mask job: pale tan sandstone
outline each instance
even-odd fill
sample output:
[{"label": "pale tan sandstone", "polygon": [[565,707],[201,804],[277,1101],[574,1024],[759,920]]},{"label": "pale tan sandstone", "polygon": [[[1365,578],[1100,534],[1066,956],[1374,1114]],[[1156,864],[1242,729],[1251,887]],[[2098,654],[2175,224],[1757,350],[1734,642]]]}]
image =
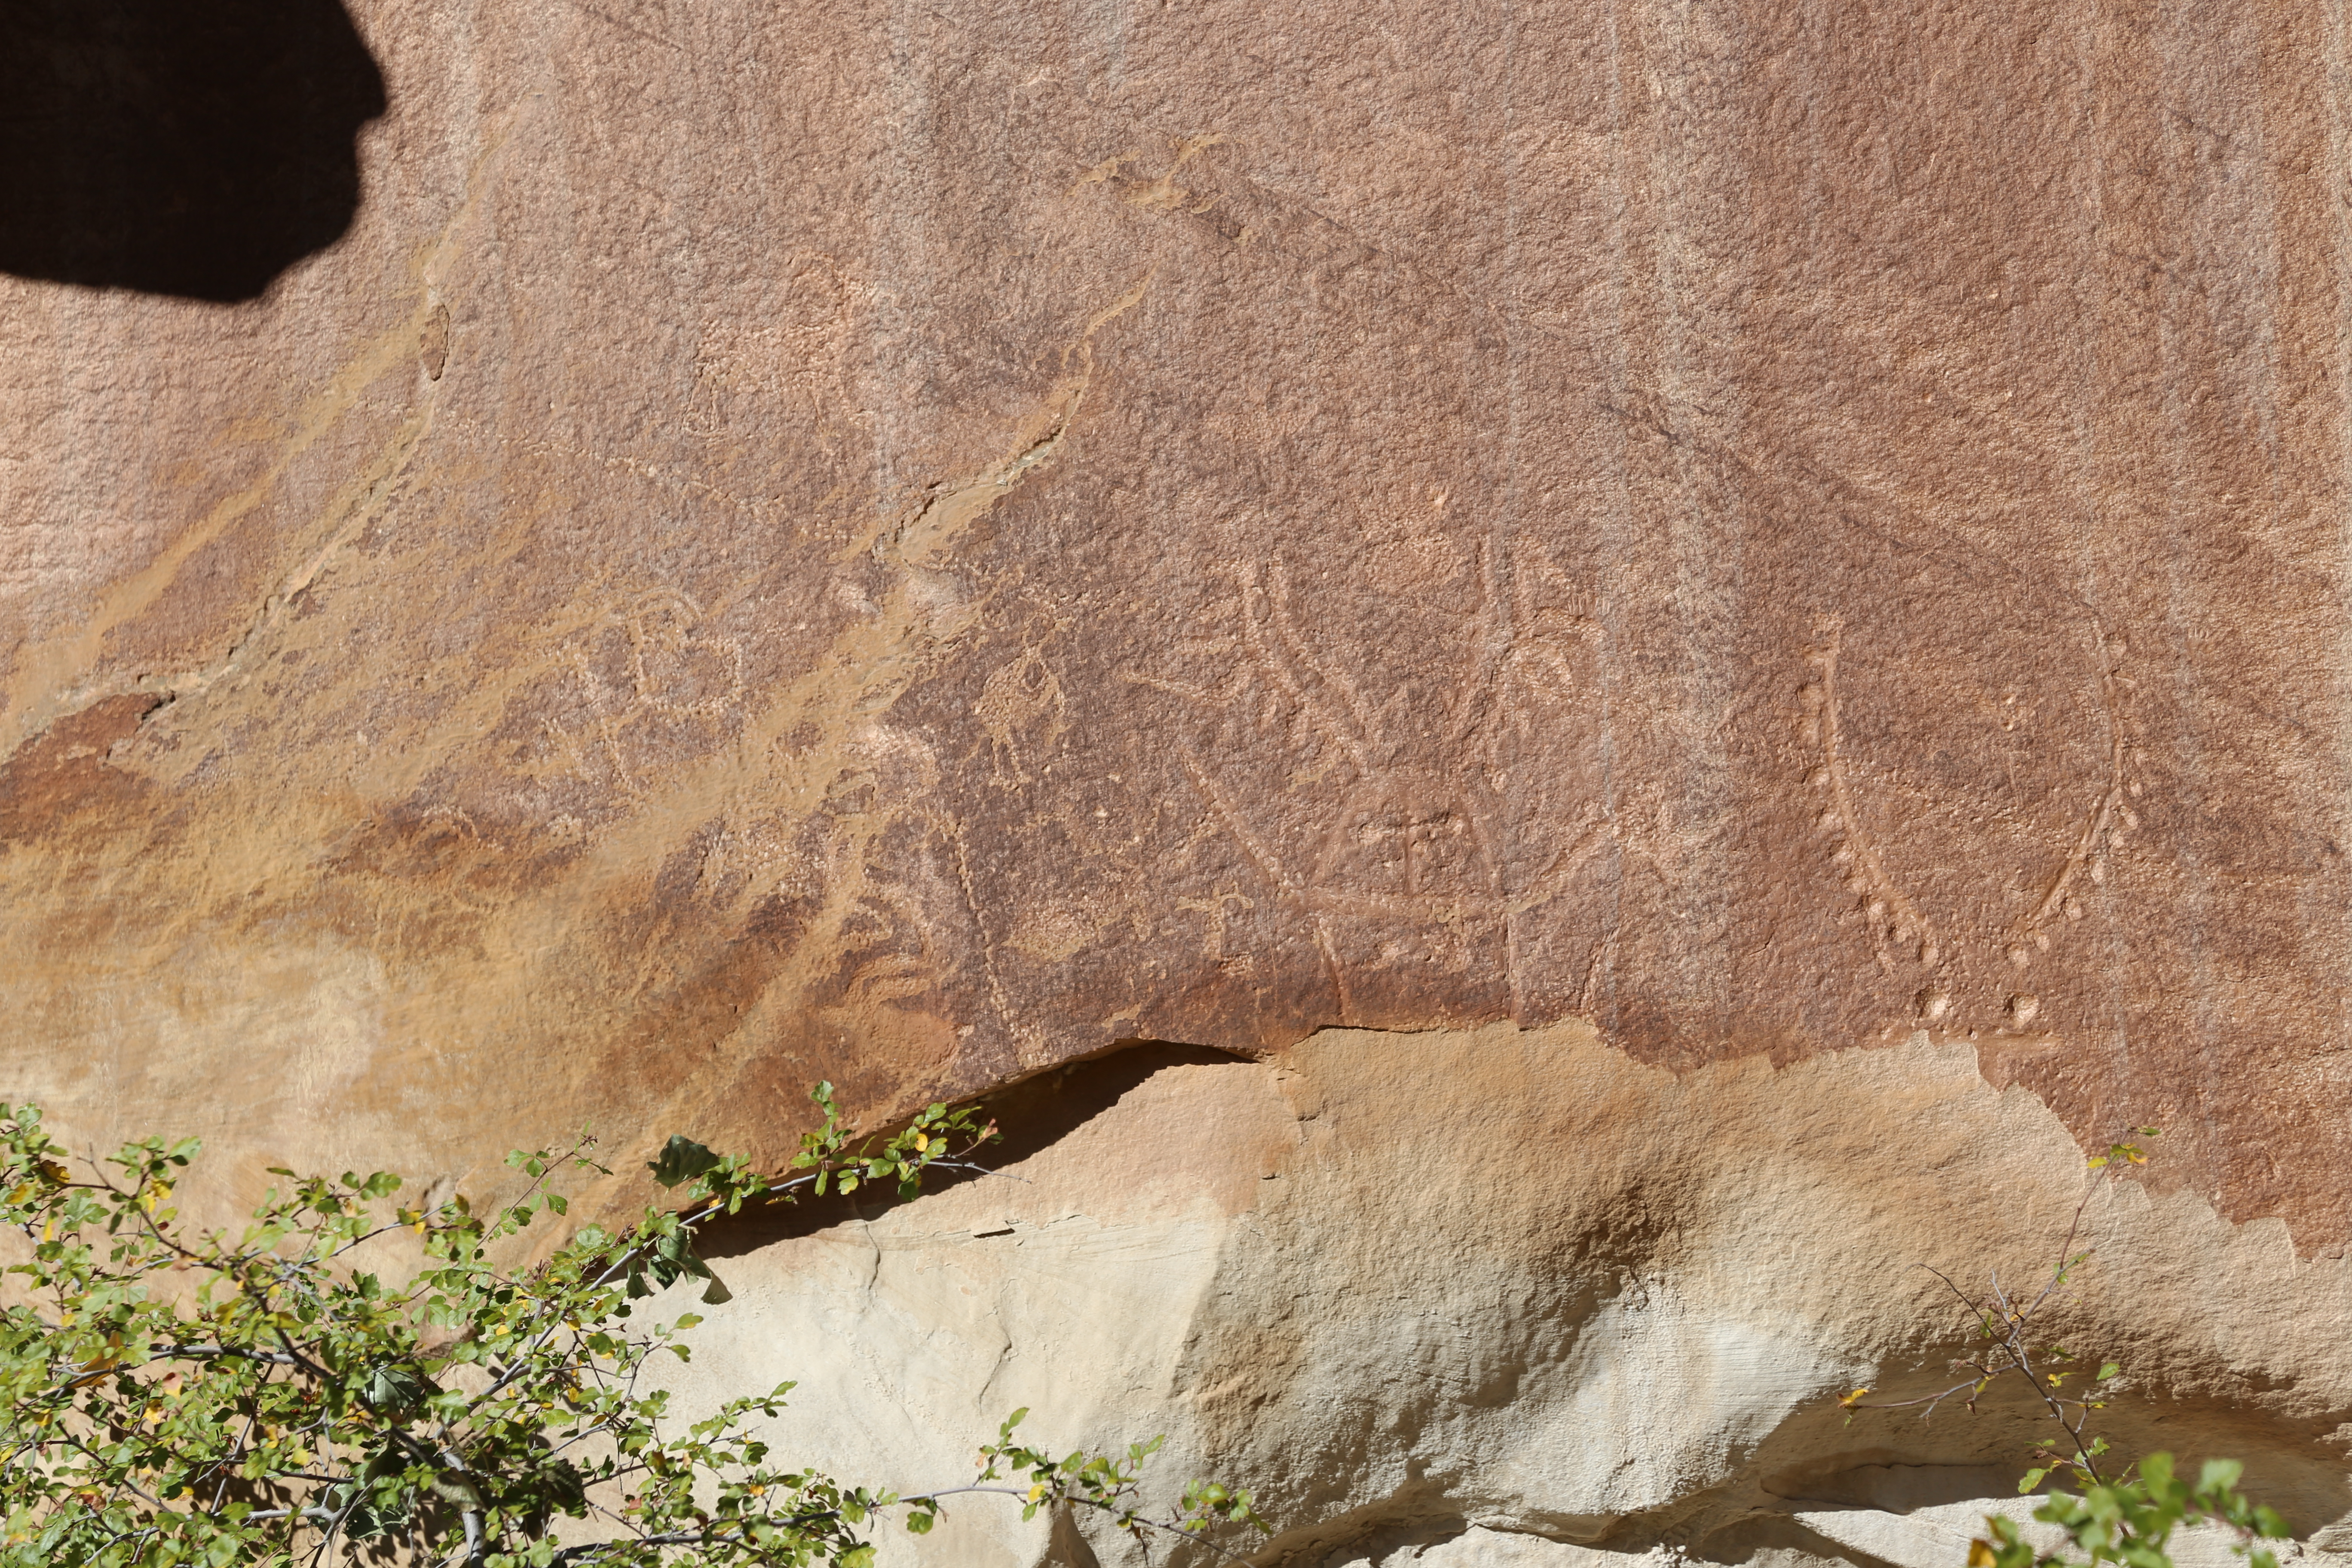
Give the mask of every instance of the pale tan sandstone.
[{"label": "pale tan sandstone", "polygon": [[[1447,1035],[1322,1034],[1263,1063],[1171,1063],[1061,1141],[990,1179],[720,1261],[739,1301],[713,1310],[681,1388],[689,1398],[801,1377],[780,1451],[903,1489],[961,1479],[970,1452],[1016,1406],[1034,1409],[1024,1431],[1051,1449],[1170,1435],[1156,1468],[1162,1501],[1192,1472],[1246,1479],[1284,1529],[1260,1562],[1605,1568],[1662,1552],[1711,1563],[1823,1560],[1953,1568],[1989,1505],[2012,1509],[2035,1418],[1998,1394],[1979,1412],[1841,1414],[1836,1396],[1865,1383],[1891,1399],[1929,1387],[1968,1325],[1923,1264],[1979,1288],[1990,1275],[2039,1288],[2090,1178],[2061,1123],[2028,1092],[1984,1085],[1966,1046],[1919,1036],[1880,1050],[1830,1053],[1781,1069],[1750,1059],[1675,1076],[1630,1061],[1578,1025],[1523,1033],[1506,1026]],[[2342,1261],[2300,1261],[2276,1220],[2232,1226],[2199,1197],[2096,1186],[2085,1220],[2093,1258],[2051,1331],[2082,1354],[2128,1367],[2126,1388],[2098,1418],[2122,1450],[2243,1456],[2250,1485],[2291,1514],[2317,1568],[2352,1505],[2340,1448],[2352,1403],[2352,1273]],[[901,1537],[898,1560],[999,1565],[1096,1561],[1007,1507],[971,1502],[919,1553]],[[2200,1542],[2182,1561],[2221,1568],[2226,1547]]]}]

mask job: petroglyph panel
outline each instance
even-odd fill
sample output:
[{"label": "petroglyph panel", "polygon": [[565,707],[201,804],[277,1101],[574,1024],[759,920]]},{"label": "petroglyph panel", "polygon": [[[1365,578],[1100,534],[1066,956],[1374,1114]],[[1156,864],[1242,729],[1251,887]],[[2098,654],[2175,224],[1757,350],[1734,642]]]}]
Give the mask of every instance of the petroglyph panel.
[{"label": "petroglyph panel", "polygon": [[1816,803],[1828,877],[1850,907],[1848,921],[1885,973],[1917,976],[1922,1022],[1949,1024],[1960,997],[1979,992],[2022,1025],[2040,1014],[2032,974],[2095,911],[2111,922],[2130,889],[2116,879],[2141,819],[2134,804],[2145,792],[2127,762],[2136,753],[2124,698],[2132,682],[2119,666],[2129,647],[2108,638],[2085,606],[2074,605],[2075,626],[2062,612],[2034,616],[2030,599],[2011,624],[1974,619],[1952,643],[1895,643],[1878,668],[1850,649],[1843,620],[1827,617],[1806,659],[1810,678],[1795,689],[1794,727],[1811,762],[1803,782]]},{"label": "petroglyph panel", "polygon": [[0,971],[17,1026],[5,1087],[100,1140],[167,1121],[268,1163],[447,1167],[582,1124],[788,1149],[815,1077],[874,1116],[1147,1037],[1258,1051],[1335,1023],[1410,1029],[1583,1019],[1646,1064],[1798,1059],[1926,1030],[2044,1099],[2084,1142],[2166,1122],[2170,1173],[2231,1216],[2285,1215],[2304,1247],[2347,1239],[2345,549],[2350,266],[2329,180],[2352,132],[2325,8],[2195,6],[2145,19],[2088,6],[1435,8],[1205,5],[1071,14],[979,0],[925,8],[529,5],[498,16],[370,0],[353,5],[392,106],[362,137],[367,195],[350,235],[235,308],[0,279]]}]

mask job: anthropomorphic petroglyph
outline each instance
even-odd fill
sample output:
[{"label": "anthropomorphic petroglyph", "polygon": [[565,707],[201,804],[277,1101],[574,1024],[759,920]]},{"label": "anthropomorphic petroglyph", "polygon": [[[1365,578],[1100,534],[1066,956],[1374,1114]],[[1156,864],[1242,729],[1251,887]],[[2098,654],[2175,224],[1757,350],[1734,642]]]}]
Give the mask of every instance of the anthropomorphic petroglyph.
[{"label": "anthropomorphic petroglyph", "polygon": [[[1559,739],[1543,731],[1549,704],[1586,702],[1580,660],[1590,659],[1601,637],[1597,623],[1555,602],[1558,573],[1530,551],[1520,558],[1507,593],[1489,541],[1432,536],[1406,558],[1459,556],[1475,604],[1457,634],[1454,668],[1419,671],[1414,681],[1349,663],[1346,655],[1309,632],[1292,566],[1279,555],[1227,568],[1232,593],[1202,617],[1216,630],[1187,641],[1175,669],[1212,674],[1207,681],[1130,668],[1123,680],[1170,693],[1213,728],[1175,731],[1179,757],[1219,821],[1292,905],[1322,915],[1354,915],[1447,924],[1498,921],[1556,894],[1608,839],[1590,802],[1574,810],[1548,792],[1511,788],[1514,758],[1545,754]],[[1293,814],[1243,810],[1224,779],[1235,757],[1265,753],[1282,761]],[[1500,843],[1507,822],[1538,852],[1515,876]]]}]

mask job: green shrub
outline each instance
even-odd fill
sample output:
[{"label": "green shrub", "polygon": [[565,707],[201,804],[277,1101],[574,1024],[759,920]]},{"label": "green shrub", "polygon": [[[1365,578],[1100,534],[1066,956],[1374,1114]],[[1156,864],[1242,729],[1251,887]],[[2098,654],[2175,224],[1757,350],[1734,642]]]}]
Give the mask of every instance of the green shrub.
[{"label": "green shrub", "polygon": [[[134,1142],[79,1180],[33,1108],[0,1106],[0,1217],[27,1242],[0,1321],[0,1568],[285,1568],[352,1557],[506,1568],[868,1564],[868,1530],[887,1516],[926,1533],[951,1498],[999,1495],[1023,1508],[1090,1510],[1121,1531],[1193,1536],[1230,1523],[1263,1526],[1247,1493],[1195,1481],[1172,1515],[1149,1518],[1139,1504],[1139,1469],[1159,1442],[1132,1445],[1124,1456],[1049,1455],[1014,1442],[1015,1412],[965,1485],[903,1496],[777,1463],[756,1426],[782,1410],[791,1384],[739,1397],[691,1424],[669,1416],[667,1394],[638,1387],[651,1357],[687,1354],[691,1313],[667,1324],[638,1321],[643,1300],[686,1278],[705,1281],[704,1304],[723,1304],[728,1293],[694,1248],[698,1226],[752,1205],[877,1185],[911,1198],[929,1173],[967,1170],[994,1131],[969,1111],[933,1104],[893,1137],[859,1140],[821,1084],[813,1096],[825,1118],[784,1173],[771,1178],[682,1136],[670,1139],[651,1173],[686,1200],[617,1232],[583,1224],[534,1267],[500,1264],[535,1218],[567,1212],[559,1177],[605,1171],[585,1138],[571,1150],[511,1155],[529,1188],[487,1218],[460,1196],[425,1207],[400,1207],[396,1175],[283,1176],[239,1235],[188,1233],[172,1199],[197,1143]],[[359,1268],[360,1247],[405,1227],[423,1263],[399,1286]]]}]

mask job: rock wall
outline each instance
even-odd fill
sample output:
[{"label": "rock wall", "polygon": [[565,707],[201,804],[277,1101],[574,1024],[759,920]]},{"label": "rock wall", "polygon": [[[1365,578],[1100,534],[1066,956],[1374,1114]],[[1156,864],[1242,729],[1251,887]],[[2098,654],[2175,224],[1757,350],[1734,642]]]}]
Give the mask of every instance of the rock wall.
[{"label": "rock wall", "polygon": [[[1989,1506],[2025,1513],[2014,1489],[2044,1417],[1996,1392],[1979,1410],[1842,1412],[1837,1396],[1861,1384],[1896,1400],[1948,1384],[1945,1358],[1969,1348],[1973,1327],[1929,1268],[1981,1291],[1990,1278],[2039,1290],[2092,1180],[2084,1238],[2094,1252],[2050,1331],[2084,1358],[2113,1358],[2130,1371],[2100,1425],[2122,1450],[2243,1456],[2250,1486],[2291,1516],[2311,1568],[2352,1547],[2342,1443],[2352,1435],[2352,1266],[2301,1261],[2280,1221],[2231,1226],[2199,1196],[2090,1178],[2059,1120],[2022,1087],[1992,1090],[1966,1047],[1917,1036],[1886,1049],[1824,1054],[1780,1070],[1753,1058],[1677,1074],[1632,1061],[1579,1024],[1525,1033],[1507,1026],[1408,1037],[1331,1030],[1263,1062],[1165,1059],[1072,1070],[1059,1095],[1093,1111],[1066,1136],[984,1180],[796,1237],[722,1237],[718,1268],[739,1300],[715,1309],[678,1390],[689,1401],[800,1378],[780,1439],[796,1456],[906,1490],[968,1479],[971,1451],[1021,1405],[1029,1439],[1050,1449],[1170,1436],[1151,1472],[1164,1501],[1193,1473],[1244,1480],[1283,1528],[1257,1562],[1458,1568],[1667,1568],[1677,1562],[1958,1568]],[[1007,1567],[1140,1561],[1118,1542],[972,1500],[926,1542],[886,1533],[894,1560]],[[1032,1122],[1055,1119],[1051,1089],[1023,1107]],[[2205,1542],[2183,1563],[2235,1561]]]},{"label": "rock wall", "polygon": [[1641,1061],[1792,1060],[1927,1026],[2046,1100],[2083,1140],[2162,1122],[2176,1173],[2234,1217],[2281,1214],[2306,1248],[2346,1239],[2344,542],[2347,435],[2344,20],[2326,5],[1753,5],[894,6],[367,1],[350,17],[383,83],[296,123],[331,141],[365,113],[350,232],[241,305],[24,279],[0,280],[7,434],[0,595],[0,942],[15,1021],[9,1076],[106,1134],[170,1118],[278,1154],[475,1168],[486,1146],[648,1121],[769,1148],[819,1075],[876,1108],[995,1083],[1134,1037],[1260,1050],[1335,1024],[1405,1027],[1585,1017]]},{"label": "rock wall", "polygon": [[[194,1131],[246,1176],[280,1162],[492,1184],[502,1151],[595,1124],[620,1162],[675,1129],[765,1155],[790,1146],[819,1077],[869,1119],[1164,1041],[1249,1059],[1184,1068],[1139,1131],[1071,1135],[1008,1235],[978,1234],[980,1190],[759,1258],[765,1313],[897,1256],[896,1297],[831,1308],[845,1328],[926,1323],[887,1390],[911,1412],[1056,1403],[1074,1431],[1163,1410],[1185,1453],[1273,1483],[1303,1553],[1691,1551],[1764,1510],[1754,1549],[1907,1563],[1883,1524],[1790,1524],[1800,1494],[1895,1518],[1884,1468],[1991,1464],[1985,1422],[1857,1449],[1815,1411],[1839,1380],[1933,1357],[1905,1260],[2035,1256],[2089,1146],[2158,1123],[2164,1156],[2110,1216],[2128,1242],[2086,1319],[2290,1489],[2312,1528],[2345,1510],[2319,1452],[2345,1396],[2341,1247],[2352,1237],[2345,524],[2352,447],[2351,27],[2338,4],[1610,0],[1574,4],[615,0],[226,0],[201,38],[110,5],[16,6],[4,21],[0,216],[0,1086],[85,1138]],[[964,1364],[1005,1292],[1041,1302],[996,1384]],[[734,1353],[849,1379],[801,1329]]]}]

